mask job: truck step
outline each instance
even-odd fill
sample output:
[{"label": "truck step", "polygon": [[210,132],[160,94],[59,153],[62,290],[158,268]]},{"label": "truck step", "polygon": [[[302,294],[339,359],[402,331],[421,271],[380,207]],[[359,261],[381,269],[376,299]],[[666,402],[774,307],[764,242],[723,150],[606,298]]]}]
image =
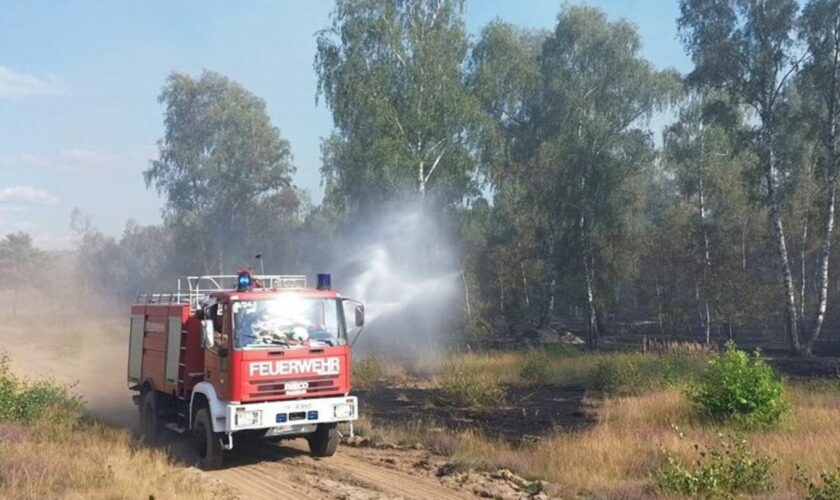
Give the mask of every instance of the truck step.
[{"label": "truck step", "polygon": [[177,423],[172,422],[164,424],[166,428],[177,433],[182,434],[186,432],[186,427],[183,426]]}]

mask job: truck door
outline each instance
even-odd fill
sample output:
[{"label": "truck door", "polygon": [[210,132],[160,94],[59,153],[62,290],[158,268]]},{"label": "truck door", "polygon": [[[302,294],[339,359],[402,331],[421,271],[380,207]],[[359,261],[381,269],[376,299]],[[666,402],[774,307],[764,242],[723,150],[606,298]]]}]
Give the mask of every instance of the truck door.
[{"label": "truck door", "polygon": [[229,370],[230,342],[230,320],[227,311],[228,306],[222,302],[210,307],[205,317],[213,320],[215,333],[214,347],[205,350],[205,380],[213,385],[219,398],[225,400],[229,400],[230,392]]}]

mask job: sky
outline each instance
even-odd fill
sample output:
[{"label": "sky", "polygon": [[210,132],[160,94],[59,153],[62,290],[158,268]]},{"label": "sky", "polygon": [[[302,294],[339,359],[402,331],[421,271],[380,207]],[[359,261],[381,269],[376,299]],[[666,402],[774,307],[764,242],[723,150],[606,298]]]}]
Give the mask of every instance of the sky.
[{"label": "sky", "polygon": [[[63,249],[73,246],[69,213],[77,207],[106,235],[119,236],[130,218],[141,224],[159,224],[162,199],[145,185],[141,175],[157,152],[157,140],[163,136],[163,106],[156,101],[167,74],[177,70],[197,77],[204,68],[225,74],[265,100],[273,123],[291,144],[297,171],[294,182],[320,201],[320,140],[332,131],[330,111],[316,101],[316,75],[313,69],[316,31],[327,27],[333,3],[327,0],[298,0],[237,2],[189,0],[136,2],[99,0],[25,2],[0,0],[0,236],[20,230],[31,234],[40,248]],[[687,71],[690,63],[676,37],[677,0],[592,0],[583,2],[603,8],[611,19],[626,18],[637,25],[643,42],[643,55],[658,67]],[[564,2],[557,0],[466,0],[465,23],[471,37],[476,37],[487,23],[497,18],[528,28],[551,29]]]}]

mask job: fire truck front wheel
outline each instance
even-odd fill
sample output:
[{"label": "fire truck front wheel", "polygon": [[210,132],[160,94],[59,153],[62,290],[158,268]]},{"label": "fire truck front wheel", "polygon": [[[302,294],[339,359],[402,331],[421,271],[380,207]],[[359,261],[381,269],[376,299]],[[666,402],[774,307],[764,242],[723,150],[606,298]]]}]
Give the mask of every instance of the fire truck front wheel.
[{"label": "fire truck front wheel", "polygon": [[197,411],[194,422],[192,436],[195,449],[198,455],[198,467],[204,470],[212,470],[217,469],[222,465],[223,452],[220,439],[220,434],[214,433],[212,429],[210,414],[208,408],[202,408]]},{"label": "fire truck front wheel", "polygon": [[314,432],[307,437],[310,450],[310,454],[314,457],[329,457],[334,455],[337,449],[339,438],[339,434],[337,424],[332,423],[326,424],[319,424]]},{"label": "fire truck front wheel", "polygon": [[155,390],[149,390],[143,394],[139,407],[140,411],[141,429],[142,435],[145,440],[151,444],[155,444],[161,439],[163,431],[163,424],[158,411],[158,400]]}]

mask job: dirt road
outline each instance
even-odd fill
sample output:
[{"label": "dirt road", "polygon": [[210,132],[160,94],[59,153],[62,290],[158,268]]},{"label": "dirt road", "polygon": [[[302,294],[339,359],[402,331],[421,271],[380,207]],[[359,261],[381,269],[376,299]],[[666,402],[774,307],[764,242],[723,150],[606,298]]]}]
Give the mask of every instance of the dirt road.
[{"label": "dirt road", "polygon": [[[503,479],[493,479],[486,475],[457,473],[440,457],[435,457],[422,450],[388,450],[342,446],[335,457],[317,460],[308,455],[305,441],[299,440],[276,444],[260,441],[236,448],[229,456],[225,469],[207,474],[225,484],[241,498],[302,499],[340,498],[347,499],[416,498],[454,499],[488,495],[507,498],[528,497]],[[109,330],[126,326],[116,323],[103,325],[62,325],[53,327],[64,331],[59,336],[42,331],[35,334],[4,326],[0,327],[0,349],[9,353],[14,371],[36,378],[52,378],[58,382],[75,385],[75,391],[84,397],[91,413],[111,424],[131,428],[137,423],[136,411],[125,384],[126,346]],[[187,467],[190,461],[189,446],[185,439],[173,436],[172,450],[177,462]]]}]

